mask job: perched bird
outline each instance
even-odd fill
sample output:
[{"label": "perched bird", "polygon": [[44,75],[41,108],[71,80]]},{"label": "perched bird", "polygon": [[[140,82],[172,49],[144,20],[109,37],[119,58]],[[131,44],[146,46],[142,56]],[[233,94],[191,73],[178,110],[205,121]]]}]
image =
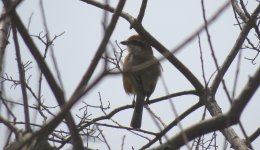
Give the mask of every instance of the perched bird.
[{"label": "perched bird", "polygon": [[152,47],[148,44],[144,38],[138,35],[133,35],[126,40],[121,42],[121,44],[126,45],[129,52],[124,61],[123,68],[123,83],[126,94],[133,94],[136,96],[136,100],[133,114],[131,122],[131,126],[134,128],[141,128],[142,115],[145,97],[147,101],[148,101],[156,86],[159,77],[161,73],[161,67],[159,61],[155,58],[153,54]]}]

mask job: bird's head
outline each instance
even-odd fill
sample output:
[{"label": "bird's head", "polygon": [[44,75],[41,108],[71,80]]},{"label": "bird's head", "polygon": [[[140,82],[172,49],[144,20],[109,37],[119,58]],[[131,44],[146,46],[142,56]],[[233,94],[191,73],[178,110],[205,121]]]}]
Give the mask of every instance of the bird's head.
[{"label": "bird's head", "polygon": [[133,35],[131,36],[126,40],[119,43],[123,44],[121,45],[126,45],[128,47],[128,51],[131,53],[138,54],[151,54],[153,55],[152,49],[150,45],[144,40],[144,38],[138,35]]}]

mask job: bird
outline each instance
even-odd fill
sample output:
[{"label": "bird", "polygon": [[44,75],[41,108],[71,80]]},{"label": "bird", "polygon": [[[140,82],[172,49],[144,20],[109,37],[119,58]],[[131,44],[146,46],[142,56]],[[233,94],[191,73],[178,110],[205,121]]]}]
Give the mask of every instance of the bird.
[{"label": "bird", "polygon": [[159,62],[153,54],[153,51],[151,45],[149,45],[146,39],[139,35],[132,35],[126,40],[121,42],[121,44],[127,46],[128,53],[124,60],[123,67],[123,71],[122,76],[124,89],[127,94],[131,94],[135,95],[136,99],[134,103],[134,111],[132,117],[131,123],[131,127],[138,129],[142,128],[141,127],[143,110],[145,99],[146,97],[146,101],[149,101],[149,98],[154,91],[159,77],[161,74],[161,66]]}]

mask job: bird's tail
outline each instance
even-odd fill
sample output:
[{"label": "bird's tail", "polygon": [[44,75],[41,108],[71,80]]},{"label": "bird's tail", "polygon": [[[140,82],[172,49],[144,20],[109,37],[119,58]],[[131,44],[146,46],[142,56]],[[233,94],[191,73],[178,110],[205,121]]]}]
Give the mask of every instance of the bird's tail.
[{"label": "bird's tail", "polygon": [[131,122],[131,126],[134,128],[138,128],[139,129],[141,127],[142,117],[144,102],[145,96],[142,94],[137,94],[135,105],[133,114]]}]

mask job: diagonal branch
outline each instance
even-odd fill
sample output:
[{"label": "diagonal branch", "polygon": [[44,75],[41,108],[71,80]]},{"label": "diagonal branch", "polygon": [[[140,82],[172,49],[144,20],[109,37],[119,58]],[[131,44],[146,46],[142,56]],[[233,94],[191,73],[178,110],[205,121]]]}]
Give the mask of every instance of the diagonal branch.
[{"label": "diagonal branch", "polygon": [[[55,69],[58,81],[59,81],[59,85],[60,85],[63,90],[64,88],[64,86],[61,78],[61,74],[58,67],[57,61],[54,54],[54,49],[52,45],[49,45],[51,56],[53,63],[53,65]],[[43,21],[44,28],[46,33],[46,38],[47,42],[51,41],[50,34],[47,24],[47,19],[45,13],[44,7],[43,4],[43,0],[40,0],[40,6],[41,14]]]},{"label": "diagonal branch", "polygon": [[259,128],[249,137],[249,141],[248,142],[252,143],[253,141],[257,139],[260,135],[260,128]]},{"label": "diagonal branch", "polygon": [[214,92],[215,94],[221,82],[223,77],[233,61],[238,53],[242,46],[242,45],[247,37],[247,36],[254,25],[255,24],[255,20],[260,12],[260,3],[254,11],[250,18],[246,23],[241,31],[240,35],[239,36],[229,54],[220,68],[220,69],[217,74],[211,86],[213,94]]},{"label": "diagonal branch", "polygon": [[24,67],[22,63],[20,49],[17,36],[17,31],[15,27],[13,26],[12,25],[13,37],[15,47],[17,62],[19,72],[19,76],[21,84],[21,89],[23,98],[23,102],[24,106],[23,105],[24,110],[25,124],[25,128],[27,132],[31,132],[32,130],[30,126],[30,118],[28,102],[28,98],[26,88],[26,83],[25,72]]},{"label": "diagonal branch", "polygon": [[142,22],[145,12],[147,4],[147,0],[142,0],[141,9],[140,7],[139,13],[137,19],[139,23],[143,23]]},{"label": "diagonal branch", "polygon": [[[55,80],[54,77],[51,72],[40,53],[38,49],[31,38],[26,29],[20,18],[17,14],[15,10],[9,13],[12,22],[18,30],[25,43],[36,61],[38,65],[42,71],[54,95],[60,106],[62,106],[65,102],[65,100],[63,92]],[[68,114],[65,119],[66,119],[68,127],[72,135],[72,142],[75,147],[76,148],[80,150],[84,148],[83,147],[82,141],[79,135],[78,135],[76,126],[72,116],[69,112]],[[42,139],[43,138],[49,134],[49,132],[45,132],[41,134]],[[6,5],[4,6],[8,8],[8,4],[4,4]]]},{"label": "diagonal branch", "polygon": [[[182,120],[192,112],[196,110],[202,106],[203,105],[200,102],[196,103],[196,104],[192,106],[176,118],[165,128],[158,134],[157,135],[157,136],[148,143],[141,148],[142,149],[146,149],[159,140],[171,129],[175,126],[176,126],[179,121]],[[184,132],[186,136],[186,131],[184,131]],[[182,140],[183,138],[183,134],[181,138]],[[184,143],[184,145],[186,141],[184,140],[185,141]]]},{"label": "diagonal branch", "polygon": [[[241,93],[238,97],[234,102],[230,110],[227,114],[221,115],[218,116],[207,120],[202,121],[195,125],[190,127],[183,131],[186,135],[190,141],[203,134],[209,133],[213,131],[220,130],[221,130],[230,126],[238,123],[242,112],[260,85],[260,67],[259,67],[255,74],[249,80]],[[158,150],[162,150],[166,148],[173,149],[175,149],[179,148],[184,145],[186,141],[183,138],[181,132],[164,144],[161,145],[154,149]],[[232,148],[239,150],[247,150],[247,147],[245,142],[241,140],[239,144]]]},{"label": "diagonal branch", "polygon": [[[127,13],[123,12],[121,12],[120,16],[127,20],[136,31],[137,32],[142,36],[156,49],[166,58],[185,76],[196,89],[200,93],[202,93],[203,89],[203,85],[200,82],[191,71],[166,48],[158,41],[147,31],[145,29],[136,19]],[[90,4],[102,9],[112,12],[114,12],[115,9],[112,7],[108,5],[105,5],[99,2],[92,0],[80,0],[86,3]],[[183,48],[186,43],[185,44],[181,43],[184,44],[180,47],[178,47],[179,49]],[[197,33],[196,35],[193,37],[196,37]],[[140,66],[142,65],[141,63]],[[140,65],[136,66],[137,67]]]},{"label": "diagonal branch", "polygon": [[[64,117],[68,116],[68,113],[71,108],[82,96],[96,85],[104,76],[106,72],[101,73],[99,77],[95,80],[93,84],[89,85],[89,86],[86,90],[86,86],[88,85],[90,79],[93,74],[98,63],[101,58],[102,55],[108,42],[110,37],[112,34],[117,22],[126,0],[121,0],[118,4],[117,8],[112,18],[109,26],[107,27],[106,32],[92,61],[92,62],[88,68],[88,69],[81,80],[78,86],[72,95],[67,104],[65,104],[62,108],[61,112],[59,112],[57,116],[48,123],[40,130],[35,133],[31,138],[33,138],[38,135],[48,132],[48,133],[58,126]],[[76,145],[74,145],[74,149],[78,149]],[[73,141],[73,136],[72,139]]]},{"label": "diagonal branch", "polygon": [[[126,105],[115,109],[109,113],[103,116],[98,117],[93,119],[92,120],[81,125],[78,130],[80,131],[86,128],[91,125],[96,123],[99,121],[110,119],[115,115],[122,111],[135,107],[132,105]],[[174,121],[165,128],[162,132],[168,132],[170,129],[171,128],[176,125],[177,121],[176,123],[177,119],[179,121],[186,117],[187,116],[192,112],[197,109],[197,108],[201,106],[200,102],[199,102],[193,106],[185,112],[179,116],[179,118],[174,120]],[[155,104],[164,100],[165,100],[165,98],[173,97],[177,97],[190,94],[196,95],[197,93],[193,91],[185,91],[181,92],[175,93],[169,95],[169,97],[166,96],[151,100],[149,102],[150,105]],[[156,138],[150,142],[151,145],[159,139],[160,135],[163,136],[163,134],[158,134],[158,138]],[[138,130],[141,132],[145,133],[148,131],[142,130]],[[68,141],[70,140],[70,137],[69,137],[65,140]],[[133,130],[133,128],[128,128],[128,130]],[[147,146],[149,144],[148,142]]]},{"label": "diagonal branch", "polygon": [[231,0],[233,8],[234,8],[236,12],[243,21],[246,21],[248,17],[247,17],[239,6],[238,1],[236,0]]}]

